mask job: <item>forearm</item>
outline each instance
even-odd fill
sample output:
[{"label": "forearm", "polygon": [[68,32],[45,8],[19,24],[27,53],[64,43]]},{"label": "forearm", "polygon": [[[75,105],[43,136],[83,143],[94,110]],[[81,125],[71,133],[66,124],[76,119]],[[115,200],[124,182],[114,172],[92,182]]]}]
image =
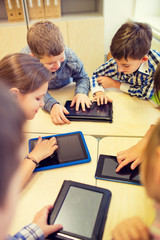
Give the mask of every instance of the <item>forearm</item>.
[{"label": "forearm", "polygon": [[75,80],[73,81],[76,81],[76,85],[75,94],[80,93],[82,93],[88,95],[90,87],[90,85],[89,78],[84,78]]},{"label": "forearm", "polygon": [[30,177],[34,170],[36,166],[36,165],[32,160],[28,159],[24,159],[22,163],[21,164],[20,168],[21,184],[21,188],[23,188],[23,187],[27,181]]}]

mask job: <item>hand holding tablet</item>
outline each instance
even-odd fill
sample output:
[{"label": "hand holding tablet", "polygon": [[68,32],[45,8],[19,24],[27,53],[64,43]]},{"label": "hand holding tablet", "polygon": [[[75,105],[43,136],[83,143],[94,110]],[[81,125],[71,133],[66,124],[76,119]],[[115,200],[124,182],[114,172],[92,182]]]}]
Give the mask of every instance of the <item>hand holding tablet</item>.
[{"label": "hand holding tablet", "polygon": [[111,198],[111,193],[109,190],[89,185],[71,181],[64,181],[58,196],[56,200],[53,208],[50,214],[48,221],[49,224],[56,224],[60,223],[64,228],[58,233],[50,236],[49,239],[60,239],[93,240],[91,239],[97,240],[102,239],[103,232],[110,202]]}]

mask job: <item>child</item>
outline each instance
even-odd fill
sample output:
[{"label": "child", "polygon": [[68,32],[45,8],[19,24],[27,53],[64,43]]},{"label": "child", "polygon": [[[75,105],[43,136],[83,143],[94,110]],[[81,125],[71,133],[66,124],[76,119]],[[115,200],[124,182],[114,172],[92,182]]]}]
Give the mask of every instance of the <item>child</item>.
[{"label": "child", "polygon": [[104,88],[118,88],[124,92],[142,99],[148,99],[152,97],[153,93],[153,76],[158,63],[160,62],[160,53],[154,50],[150,50],[152,37],[152,32],[150,27],[148,24],[135,22],[127,22],[120,27],[114,36],[111,43],[110,50],[113,57],[108,61],[97,69],[93,74],[91,82],[91,88],[92,92],[95,96],[94,99],[96,99],[98,104],[102,104],[107,102],[107,97],[104,92]]},{"label": "child", "polygon": [[[88,97],[89,87],[89,79],[85,71],[82,63],[73,51],[64,45],[63,37],[58,27],[49,21],[41,21],[36,23],[32,26],[28,32],[27,37],[28,46],[21,51],[24,53],[29,53],[33,56],[38,58],[44,65],[48,70],[52,72],[52,79],[49,84],[49,89],[54,89],[62,87],[68,84],[72,81],[76,82],[76,86],[75,95],[72,101],[71,106],[76,105],[76,109],[78,112],[80,104],[85,112],[85,104],[89,109],[91,102]],[[69,114],[66,108],[60,105],[58,101],[51,97],[49,93],[47,93],[44,98],[45,104],[44,109],[50,113],[53,123],[58,124],[70,123],[70,121],[66,118],[65,114]]]},{"label": "child", "polygon": [[[148,141],[148,139],[150,136],[155,126],[156,125],[151,125],[149,129],[143,138],[135,145],[128,149],[117,153],[117,158],[119,165],[116,170],[117,172],[126,165],[131,162],[133,162],[131,165],[131,169],[135,169],[136,166],[140,164],[142,158],[140,157]],[[159,91],[160,93],[160,63],[159,63],[156,69],[154,76],[154,92],[155,98],[157,99],[158,105],[160,102],[160,96]]]},{"label": "child", "polygon": [[147,144],[144,152],[142,158],[143,161],[141,165],[141,179],[146,189],[148,196],[155,200],[156,217],[150,229],[137,217],[132,218],[124,221],[117,226],[113,231],[112,235],[114,240],[147,240],[149,239],[156,240],[160,239],[160,183],[160,121],[159,121],[152,133]]},{"label": "child", "polygon": [[[39,108],[44,106],[43,97],[46,93],[48,88],[48,83],[52,77],[50,73],[43,65],[39,60],[28,55],[20,53],[9,55],[3,58],[0,62],[0,74],[1,82],[5,82],[8,86],[10,91],[16,98],[19,104],[23,110],[25,114],[27,119],[33,119]],[[30,176],[33,171],[40,161],[49,156],[58,148],[55,137],[48,140],[44,140],[40,137],[35,147],[24,160],[21,165],[22,181],[22,187]]]},{"label": "child", "polygon": [[17,202],[20,189],[19,178],[19,172],[20,158],[23,138],[22,134],[22,130],[25,119],[24,113],[22,111],[13,97],[9,94],[8,90],[1,83],[0,88],[0,137],[0,165],[1,163],[0,172],[0,240],[9,239],[30,239],[41,240],[48,235],[52,233],[61,229],[62,228],[61,224],[49,226],[47,223],[48,212],[52,206],[48,206],[41,210],[35,217],[32,223],[24,228],[13,237],[9,236],[6,238],[14,213]]}]

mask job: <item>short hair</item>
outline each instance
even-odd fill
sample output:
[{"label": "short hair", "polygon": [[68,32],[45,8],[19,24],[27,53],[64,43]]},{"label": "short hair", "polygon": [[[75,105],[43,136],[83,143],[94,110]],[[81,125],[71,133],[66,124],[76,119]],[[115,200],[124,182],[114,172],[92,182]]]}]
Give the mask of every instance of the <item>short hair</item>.
[{"label": "short hair", "polygon": [[27,54],[20,53],[16,53],[14,54],[8,55],[3,58],[0,62],[0,75],[1,81],[5,82],[8,86],[10,88],[16,87],[22,94],[26,94],[32,92],[33,92],[43,85],[45,83],[51,80],[52,76],[49,70],[46,69],[42,63],[40,63],[39,59],[38,59]]},{"label": "short hair", "polygon": [[19,152],[23,139],[22,131],[25,120],[25,117],[23,112],[17,102],[8,90],[7,87],[0,83],[0,206],[3,206],[8,189],[11,180],[19,165],[20,161],[20,156]]},{"label": "short hair", "polygon": [[[153,176],[154,172],[154,169],[156,166],[155,156],[156,152],[155,152],[157,147],[160,146],[160,119],[155,126],[146,146],[144,152],[142,156],[143,158],[143,163],[142,161],[143,166],[144,172],[143,171],[144,182],[146,186],[147,187],[152,181]],[[156,199],[159,201],[160,201],[160,199]]]},{"label": "short hair", "polygon": [[148,24],[144,23],[136,22],[127,22],[120,27],[114,36],[111,43],[110,50],[113,57],[114,58],[119,60],[123,58],[127,60],[129,58],[136,60],[141,59],[147,54],[149,53],[151,45],[152,36],[152,32],[151,28]]},{"label": "short hair", "polygon": [[55,56],[59,55],[64,51],[65,47],[65,46],[62,34],[59,29],[56,25],[49,21],[40,21],[31,26],[27,34],[27,42],[29,47],[31,51],[36,57],[40,59],[44,56]]},{"label": "short hair", "polygon": [[160,102],[160,63],[158,63],[156,70],[154,74],[154,78],[153,76],[154,82],[154,89],[156,96],[156,97]]}]

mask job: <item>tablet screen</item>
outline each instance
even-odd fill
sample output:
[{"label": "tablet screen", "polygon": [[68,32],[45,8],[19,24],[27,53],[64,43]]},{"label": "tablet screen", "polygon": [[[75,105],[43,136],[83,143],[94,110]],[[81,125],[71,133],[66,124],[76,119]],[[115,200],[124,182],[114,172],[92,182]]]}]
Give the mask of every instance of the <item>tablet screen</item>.
[{"label": "tablet screen", "polygon": [[85,118],[90,117],[102,119],[112,119],[112,103],[109,102],[106,104],[98,106],[96,102],[93,102],[90,108],[86,108],[86,111],[82,111],[81,105],[78,112],[75,109],[75,105],[74,107],[70,107],[71,101],[67,101],[65,105],[65,106],[69,112],[69,116],[68,114],[67,117],[83,117]]},{"label": "tablet screen", "polygon": [[[97,216],[100,206],[103,195],[102,193],[89,190],[71,186],[67,194],[59,212],[54,222],[54,224],[58,224],[59,223],[63,225],[63,231],[66,231],[73,234],[84,236],[90,238],[91,238],[95,224]],[[52,220],[52,215],[51,218]]]},{"label": "tablet screen", "polygon": [[127,182],[140,184],[140,179],[139,170],[137,166],[136,169],[132,170],[131,171],[130,165],[131,167],[131,163],[122,168],[119,172],[116,173],[115,171],[118,165],[118,164],[117,160],[115,156],[104,155],[100,155],[96,172],[96,176],[100,178],[112,179],[113,180]]},{"label": "tablet screen", "polygon": [[[88,157],[85,145],[80,133],[71,133],[73,134],[59,135],[55,136],[57,141],[58,147],[58,149],[49,157],[40,162],[39,167],[42,167],[47,166],[60,164],[70,162],[81,160],[88,159]],[[36,141],[35,139],[30,141],[31,150],[33,149],[36,144],[37,140]]]}]

